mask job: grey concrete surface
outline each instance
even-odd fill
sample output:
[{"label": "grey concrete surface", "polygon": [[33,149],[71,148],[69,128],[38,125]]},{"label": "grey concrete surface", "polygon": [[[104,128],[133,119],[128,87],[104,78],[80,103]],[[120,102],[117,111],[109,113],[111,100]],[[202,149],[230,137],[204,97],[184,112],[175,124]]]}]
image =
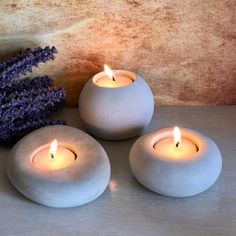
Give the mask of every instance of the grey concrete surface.
[{"label": "grey concrete surface", "polygon": [[[25,198],[12,187],[6,175],[6,162],[10,148],[0,147],[0,236],[60,236],[64,235],[69,236],[129,236],[133,235],[138,236],[212,236],[236,236],[236,123],[236,106],[188,106],[186,107],[157,107],[153,119],[146,132],[165,127],[176,125],[194,129],[213,139],[221,150],[223,162],[223,169],[220,177],[214,186],[207,191],[195,197],[181,199],[162,196],[154,193],[146,189],[133,178],[129,168],[128,159],[129,151],[136,138],[125,141],[113,142],[98,140],[107,152],[111,162],[112,172],[112,177],[108,188],[103,195],[91,203],[80,207],[67,209],[54,209],[39,205]],[[71,126],[81,127],[78,117],[78,109],[66,109],[56,116],[67,119]]]}]

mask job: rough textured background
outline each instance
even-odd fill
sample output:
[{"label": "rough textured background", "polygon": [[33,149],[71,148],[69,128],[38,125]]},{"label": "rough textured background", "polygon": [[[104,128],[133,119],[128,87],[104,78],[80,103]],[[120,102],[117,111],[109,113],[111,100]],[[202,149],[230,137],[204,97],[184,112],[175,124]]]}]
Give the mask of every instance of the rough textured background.
[{"label": "rough textured background", "polygon": [[2,59],[13,54],[18,50],[23,48],[50,45],[55,45],[59,51],[56,60],[40,67],[40,71],[36,70],[35,73],[52,75],[55,79],[57,85],[65,87],[68,92],[68,105],[76,105],[80,91],[85,82],[94,74],[102,69],[104,62],[114,68],[122,68],[137,71],[145,77],[152,89],[158,104],[236,104],[236,21],[235,17],[236,5],[235,0],[149,0],[97,0],[93,1],[85,0],[67,0],[59,1],[37,0],[28,1],[24,0],[13,1],[9,0],[1,0],[0,7],[0,55]]}]

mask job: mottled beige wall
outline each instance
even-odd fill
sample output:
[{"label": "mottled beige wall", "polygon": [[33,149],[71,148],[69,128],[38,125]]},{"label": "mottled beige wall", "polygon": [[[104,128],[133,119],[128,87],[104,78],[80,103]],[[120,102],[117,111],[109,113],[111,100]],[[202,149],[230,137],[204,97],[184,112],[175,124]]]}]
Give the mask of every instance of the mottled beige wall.
[{"label": "mottled beige wall", "polygon": [[151,86],[158,104],[236,104],[236,21],[235,17],[236,7],[235,0],[111,0],[98,0],[94,1],[84,0],[60,0],[56,1],[40,0],[19,0],[15,1],[0,0],[0,56],[4,58],[23,48],[50,45],[55,45],[59,52],[55,61],[42,66],[35,73],[52,75],[55,79],[57,85],[65,87],[68,93],[68,105],[76,105],[80,91],[85,82],[95,73],[101,70],[104,63],[106,63],[114,68],[123,68],[137,71],[143,75]]}]

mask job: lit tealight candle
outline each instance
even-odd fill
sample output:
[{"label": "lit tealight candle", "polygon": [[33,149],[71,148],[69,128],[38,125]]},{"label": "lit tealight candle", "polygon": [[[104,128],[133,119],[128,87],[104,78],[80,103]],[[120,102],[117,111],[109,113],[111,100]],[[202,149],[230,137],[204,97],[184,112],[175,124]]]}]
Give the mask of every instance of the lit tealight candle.
[{"label": "lit tealight candle", "polygon": [[154,144],[154,148],[157,154],[168,157],[168,158],[179,159],[186,159],[191,158],[195,155],[198,150],[198,148],[195,143],[194,143],[190,140],[185,138],[181,138],[181,132],[179,128],[175,127],[173,131],[173,137],[170,137],[164,138]]},{"label": "lit tealight candle", "polygon": [[107,65],[104,65],[104,72],[103,76],[102,76],[96,80],[96,84],[101,87],[113,88],[126,86],[132,83],[133,83],[134,80],[130,77],[121,73],[117,73],[117,71],[115,71],[116,75],[114,73]]},{"label": "lit tealight candle", "polygon": [[[85,204],[99,197],[105,191],[110,179],[110,164],[106,153],[100,144],[90,136],[77,128],[61,125],[45,126],[27,135],[16,144],[9,155],[7,169],[8,177],[17,190],[30,199],[45,206],[64,208],[77,206]],[[51,142],[56,137],[58,140]]]},{"label": "lit tealight candle", "polygon": [[76,158],[76,154],[73,151],[66,147],[62,146],[58,146],[58,144],[57,140],[55,140],[51,143],[50,147],[46,147],[39,150],[34,156],[32,160],[34,166],[43,170],[54,169],[62,169],[67,167],[73,164]]},{"label": "lit tealight candle", "polygon": [[138,181],[146,187],[153,191],[164,195],[178,197],[184,197],[196,195],[208,189],[216,181],[220,174],[222,165],[222,159],[219,149],[213,141],[207,137],[193,130],[175,127],[175,129],[171,128],[158,130],[140,137],[133,146],[130,153],[130,164],[132,172]]},{"label": "lit tealight candle", "polygon": [[154,109],[154,99],[150,88],[144,79],[139,75],[133,72],[125,70],[111,70],[108,66],[104,65],[104,71],[100,72],[95,75],[86,83],[81,92],[79,99],[79,107],[80,117],[88,131],[99,138],[110,140],[119,140],[131,138],[139,134],[149,123],[152,117]]}]

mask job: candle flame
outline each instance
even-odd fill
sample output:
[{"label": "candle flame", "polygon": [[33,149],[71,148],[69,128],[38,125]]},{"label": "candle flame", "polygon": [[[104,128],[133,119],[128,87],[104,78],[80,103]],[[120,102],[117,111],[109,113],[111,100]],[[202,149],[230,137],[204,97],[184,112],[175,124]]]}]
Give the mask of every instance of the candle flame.
[{"label": "candle flame", "polygon": [[110,67],[105,64],[104,67],[104,71],[107,76],[114,81],[115,79],[114,80],[114,75],[113,71],[109,68]]},{"label": "candle flame", "polygon": [[58,143],[56,139],[51,143],[50,148],[49,155],[53,158],[54,158],[57,152]]},{"label": "candle flame", "polygon": [[181,132],[179,128],[178,127],[174,127],[174,141],[177,148],[178,146],[181,141]]}]

